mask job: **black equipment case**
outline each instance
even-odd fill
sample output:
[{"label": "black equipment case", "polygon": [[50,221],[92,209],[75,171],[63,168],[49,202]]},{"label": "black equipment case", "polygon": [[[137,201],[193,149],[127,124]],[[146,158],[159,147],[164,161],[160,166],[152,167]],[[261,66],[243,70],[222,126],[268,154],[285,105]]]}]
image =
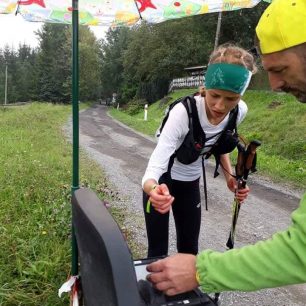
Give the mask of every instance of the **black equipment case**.
[{"label": "black equipment case", "polygon": [[83,301],[85,306],[171,306],[182,305],[195,306],[199,305],[212,306],[216,306],[209,296],[198,289],[184,294],[177,295],[173,297],[168,297],[153,288],[149,282],[145,280],[146,271],[145,266],[158,258],[153,258],[143,259],[134,261],[126,242],[117,224],[114,220],[101,200],[97,197],[95,193],[89,189],[84,188],[75,191],[72,200],[73,225],[75,230],[76,238],[79,252],[81,283],[82,292],[84,297]]}]

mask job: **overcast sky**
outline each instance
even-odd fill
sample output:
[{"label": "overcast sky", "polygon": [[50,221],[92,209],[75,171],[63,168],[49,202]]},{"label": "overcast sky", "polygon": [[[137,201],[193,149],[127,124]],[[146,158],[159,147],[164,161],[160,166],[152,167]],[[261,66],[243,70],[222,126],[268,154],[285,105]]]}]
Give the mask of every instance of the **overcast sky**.
[{"label": "overcast sky", "polygon": [[[19,15],[16,16],[11,14],[7,15],[0,14],[0,48],[3,48],[7,43],[11,47],[17,48],[20,43],[25,43],[33,47],[37,47],[38,43],[36,36],[34,32],[41,28],[42,23],[27,22]],[[95,34],[98,39],[104,37],[104,34],[107,29],[104,27],[91,27],[91,29]]]}]

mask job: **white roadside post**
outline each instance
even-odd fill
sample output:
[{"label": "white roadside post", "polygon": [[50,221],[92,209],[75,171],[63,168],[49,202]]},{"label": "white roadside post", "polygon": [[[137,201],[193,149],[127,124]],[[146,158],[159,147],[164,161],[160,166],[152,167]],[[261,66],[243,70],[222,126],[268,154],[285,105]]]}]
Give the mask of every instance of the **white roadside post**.
[{"label": "white roadside post", "polygon": [[[117,101],[116,98],[117,97],[117,93],[113,93],[112,96],[112,103],[114,107]],[[117,110],[119,110],[119,101],[117,104]]]},{"label": "white roadside post", "polygon": [[144,121],[147,121],[148,105],[149,104],[145,104],[144,109]]},{"label": "white roadside post", "polygon": [[7,79],[8,71],[8,65],[6,62],[5,66],[6,64],[5,68],[6,66],[5,73],[5,96],[4,103],[6,106],[7,102],[7,83],[8,77]]}]

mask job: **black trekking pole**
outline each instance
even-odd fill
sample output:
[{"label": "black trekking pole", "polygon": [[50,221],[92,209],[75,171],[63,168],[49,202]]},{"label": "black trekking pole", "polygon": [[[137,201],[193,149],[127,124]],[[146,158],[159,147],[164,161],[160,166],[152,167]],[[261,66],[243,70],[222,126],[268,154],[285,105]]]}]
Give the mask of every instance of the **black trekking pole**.
[{"label": "black trekking pole", "polygon": [[[255,164],[256,166],[256,151],[257,147],[261,145],[260,141],[254,140],[250,142],[246,150],[244,144],[239,142],[237,146],[238,150],[237,164],[236,164],[235,168],[237,184],[238,184],[238,189],[241,189],[245,187],[249,172],[256,172]],[[234,245],[235,230],[241,205],[239,201],[235,197],[233,204],[233,212],[231,228],[228,240],[226,245],[229,249],[233,249]],[[220,293],[215,293],[214,298],[214,302],[217,306],[219,301]]]},{"label": "black trekking pole", "polygon": [[[261,145],[260,141],[252,140],[245,151],[244,145],[238,145],[238,156],[237,163],[235,168],[238,187],[238,189],[245,188],[249,172],[256,172],[255,165],[256,151],[257,147]],[[234,246],[235,230],[237,222],[241,204],[235,197],[233,205],[233,212],[231,228],[228,240],[226,246],[231,250]]]},{"label": "black trekking pole", "polygon": [[[237,146],[238,152],[237,163],[235,167],[236,179],[238,183],[238,189],[239,187],[239,181],[242,179],[243,175],[243,166],[245,162],[245,158],[246,152],[245,146],[243,143],[239,142]],[[233,213],[232,222],[229,239],[228,238],[227,244],[226,244],[229,249],[233,248],[234,234],[236,224],[240,207],[238,200],[235,197],[233,205]],[[220,293],[219,292],[214,294],[214,301],[216,305],[220,305],[219,304]],[[233,247],[228,246],[229,244]]]}]

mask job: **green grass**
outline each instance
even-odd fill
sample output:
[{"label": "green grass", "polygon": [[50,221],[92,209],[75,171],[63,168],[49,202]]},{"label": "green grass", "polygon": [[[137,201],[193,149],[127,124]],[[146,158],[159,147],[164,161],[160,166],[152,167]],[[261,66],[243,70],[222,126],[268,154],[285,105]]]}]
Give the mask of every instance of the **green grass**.
[{"label": "green grass", "polygon": [[[1,145],[0,156],[1,163],[0,170],[0,270],[0,305],[4,306],[33,305],[40,305],[49,306],[69,304],[67,296],[60,300],[57,295],[57,291],[69,274],[71,257],[70,227],[71,221],[70,196],[70,188],[72,172],[71,143],[67,142],[61,128],[66,122],[71,113],[71,106],[63,106],[44,103],[34,103],[29,105],[12,108],[0,108],[0,141]],[[81,152],[80,163],[80,184],[94,189],[99,196],[110,199],[113,194],[110,187],[96,164],[88,159]],[[119,223],[124,221],[122,211],[113,209],[112,212]]]},{"label": "green grass", "polygon": [[249,108],[249,112],[246,118],[239,128],[241,134],[245,135],[249,139],[257,138],[263,142],[259,152],[259,165],[260,173],[268,175],[275,181],[287,182],[292,183],[298,187],[305,188],[306,182],[306,136],[306,106],[301,103],[297,102],[295,98],[290,95],[256,91],[248,91],[243,99],[247,102]]},{"label": "green grass", "polygon": [[[251,91],[247,92],[243,98],[248,105],[249,111],[247,117],[239,127],[239,133],[249,140],[258,139],[263,143],[258,152],[258,173],[269,177],[276,182],[287,183],[299,188],[304,188],[306,184],[306,170],[305,166],[306,162],[305,156],[306,148],[306,107],[301,103],[296,102],[295,98],[285,94],[281,94],[264,91]],[[164,113],[165,105],[160,106],[160,101],[149,106],[148,115],[148,121],[144,121],[143,116],[143,111],[134,116],[130,116],[123,112],[113,109],[110,111],[111,115],[126,124],[147,135],[153,136],[160,123]],[[195,90],[185,90],[176,91],[170,94],[171,99],[170,103],[179,97],[192,93]]]}]

